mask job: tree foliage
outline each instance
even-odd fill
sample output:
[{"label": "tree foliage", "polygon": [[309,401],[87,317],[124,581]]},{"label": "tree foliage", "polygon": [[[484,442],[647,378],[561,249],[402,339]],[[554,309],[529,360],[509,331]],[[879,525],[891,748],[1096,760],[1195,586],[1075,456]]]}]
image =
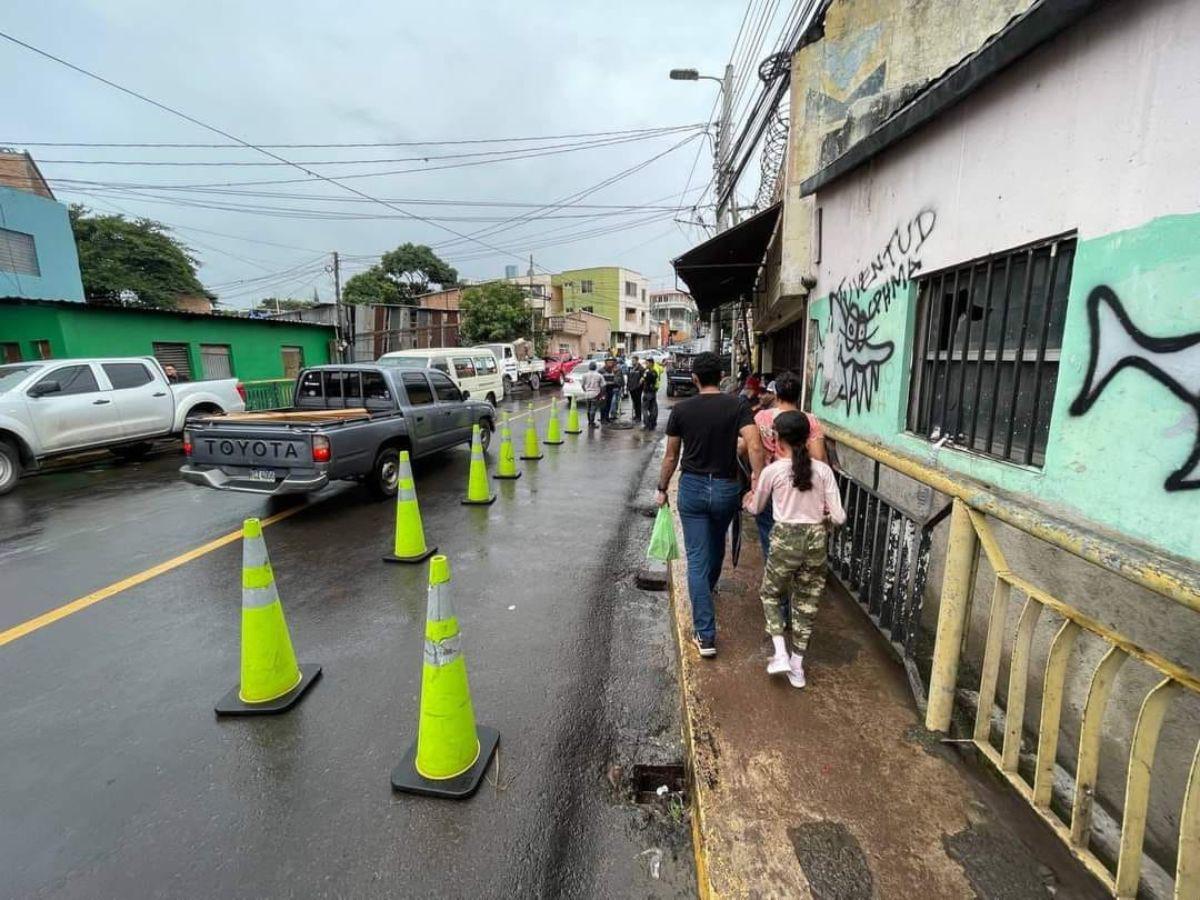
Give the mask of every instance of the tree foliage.
[{"label": "tree foliage", "polygon": [[266,297],[257,305],[257,309],[271,312],[280,311],[291,311],[312,308],[317,305],[318,300],[309,300],[292,298],[272,297]]},{"label": "tree foliage", "polygon": [[530,326],[530,311],[527,300],[518,286],[504,282],[493,282],[465,290],[460,303],[460,337],[465,345],[487,342],[508,342],[526,334]]},{"label": "tree foliage", "polygon": [[215,300],[215,296],[204,288],[197,275],[198,262],[184,244],[172,236],[166,226],[153,220],[142,218],[130,220],[121,215],[95,215],[83,205],[70,206],[70,219],[77,246],[85,298],[92,302],[151,307],[171,307],[180,295],[199,294]]},{"label": "tree foliage", "polygon": [[428,246],[405,243],[383,254],[378,264],[348,280],[343,291],[343,301],[350,303],[410,303],[417,296],[428,291],[433,284],[442,287],[457,284],[458,272],[442,260]]}]

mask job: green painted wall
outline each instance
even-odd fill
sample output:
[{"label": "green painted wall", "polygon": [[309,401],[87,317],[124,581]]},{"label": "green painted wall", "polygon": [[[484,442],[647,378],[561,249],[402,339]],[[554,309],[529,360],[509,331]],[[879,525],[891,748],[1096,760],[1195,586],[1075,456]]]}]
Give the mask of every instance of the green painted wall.
[{"label": "green painted wall", "polygon": [[[875,343],[895,341],[895,352],[880,368],[878,385],[869,405],[847,407],[845,401],[824,402],[824,366],[817,365],[812,391],[812,408],[819,416],[886,445],[1012,493],[1023,494],[1166,551],[1189,558],[1200,558],[1200,457],[1190,466],[1189,459],[1200,445],[1200,299],[1195,288],[1200,279],[1200,215],[1162,217],[1130,230],[1078,241],[1068,301],[1059,374],[1044,466],[1040,469],[1003,462],[951,448],[935,451],[928,440],[905,431],[916,312],[913,286],[873,320]],[[1071,410],[1084,385],[1093,352],[1093,328],[1089,320],[1089,294],[1106,286],[1128,318],[1128,328],[1108,301],[1098,304],[1097,379],[1124,355],[1141,362],[1118,371],[1086,410]],[[821,341],[828,343],[830,307],[828,296],[810,303],[810,317],[819,320]],[[1171,389],[1173,384],[1192,399],[1188,402]],[[1174,472],[1178,484],[1166,485]]]},{"label": "green painted wall", "polygon": [[37,359],[31,341],[50,339],[55,358],[101,356],[152,355],[154,342],[188,343],[194,377],[201,374],[200,344],[229,345],[234,376],[245,381],[283,377],[282,346],[301,346],[305,366],[329,363],[329,345],[336,335],[331,327],[265,320],[83,306],[43,305],[9,301],[0,303],[0,342],[19,341],[24,359]]},{"label": "green painted wall", "polygon": [[[606,317],[613,323],[619,323],[621,294],[620,271],[618,267],[597,267],[564,271],[554,276],[552,284],[563,288],[564,309],[568,312],[573,312],[584,306],[591,306],[596,314]],[[586,295],[579,290],[583,280],[592,280],[595,292]]]}]

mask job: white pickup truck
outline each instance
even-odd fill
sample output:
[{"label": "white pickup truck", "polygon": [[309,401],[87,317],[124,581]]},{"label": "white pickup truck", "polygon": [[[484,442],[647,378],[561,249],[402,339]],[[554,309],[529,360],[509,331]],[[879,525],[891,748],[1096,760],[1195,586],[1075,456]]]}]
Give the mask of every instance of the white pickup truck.
[{"label": "white pickup truck", "polygon": [[182,432],[186,421],[191,417],[244,411],[243,387],[233,378],[172,385],[154,357],[124,357],[33,361],[0,365],[0,496],[12,490],[24,468],[35,468],[42,460],[87,449],[104,448],[133,459],[149,450],[151,440]]},{"label": "white pickup truck", "polygon": [[488,343],[477,346],[491,350],[497,359],[502,377],[505,397],[509,395],[515,385],[519,383],[528,385],[533,391],[538,391],[545,371],[545,362],[534,354],[534,345],[529,340],[519,339],[512,343]]}]

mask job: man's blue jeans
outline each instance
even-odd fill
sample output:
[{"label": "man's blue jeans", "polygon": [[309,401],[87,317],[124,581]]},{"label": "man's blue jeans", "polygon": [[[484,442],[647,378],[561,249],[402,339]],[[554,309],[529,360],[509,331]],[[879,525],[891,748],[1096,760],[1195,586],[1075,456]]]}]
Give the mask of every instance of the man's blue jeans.
[{"label": "man's blue jeans", "polygon": [[725,550],[725,537],[734,516],[739,512],[741,491],[737,481],[684,472],[680,477],[677,501],[687,558],[688,584],[692,607],[694,629],[698,637],[714,639],[716,630],[712,590],[716,586],[721,572]]}]

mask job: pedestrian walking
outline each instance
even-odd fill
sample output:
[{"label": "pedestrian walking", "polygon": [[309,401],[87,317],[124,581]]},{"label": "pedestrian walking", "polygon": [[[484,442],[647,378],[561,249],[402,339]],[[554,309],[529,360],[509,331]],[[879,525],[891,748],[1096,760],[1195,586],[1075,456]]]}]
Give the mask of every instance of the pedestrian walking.
[{"label": "pedestrian walking", "polygon": [[[754,491],[746,496],[747,509],[757,513],[772,505],[774,520],[760,594],[767,627],[775,652],[767,667],[768,674],[786,674],[791,685],[800,689],[806,685],[802,659],[809,645],[814,620],[824,588],[827,551],[827,522],[840,526],[846,519],[833,471],[823,462],[811,458],[807,448],[810,432],[808,417],[798,411],[786,411],[774,419],[778,459],[763,470]],[[792,599],[790,653],[784,631],[788,624],[783,612],[783,602],[790,592]]]},{"label": "pedestrian walking", "polygon": [[645,371],[641,360],[636,358],[626,378],[626,385],[632,402],[632,418],[635,423],[640,423],[642,419],[642,393],[641,389]]},{"label": "pedestrian walking", "polygon": [[652,362],[647,367],[642,377],[641,390],[641,398],[643,416],[642,423],[646,430],[655,430],[657,426],[658,412],[657,396],[660,382],[660,369]]},{"label": "pedestrian walking", "polygon": [[606,423],[610,421],[609,411],[612,404],[612,393],[615,385],[616,373],[616,359],[612,357],[607,357],[604,362],[601,372],[604,382],[604,386],[602,394],[602,403],[600,407],[600,423]]},{"label": "pedestrian walking", "polygon": [[580,380],[580,384],[586,403],[586,412],[589,428],[596,428],[596,415],[606,409],[605,380],[603,376],[597,369],[597,365],[594,361],[589,363],[588,368]]},{"label": "pedestrian walking", "polygon": [[615,422],[619,419],[620,404],[625,388],[625,375],[619,363],[613,367],[613,379],[610,389],[610,404],[608,412],[608,421]]},{"label": "pedestrian walking", "polygon": [[656,503],[660,506],[667,502],[666,490],[677,466],[683,467],[678,489],[678,507],[687,557],[687,574],[696,644],[702,657],[716,656],[716,624],[712,593],[717,584],[723,564],[726,532],[740,505],[742,492],[737,479],[738,472],[737,449],[739,435],[745,442],[752,468],[751,483],[752,489],[764,465],[760,436],[747,407],[735,396],[721,393],[718,387],[721,376],[720,358],[710,351],[695,356],[691,376],[700,393],[673,406],[666,427],[668,438],[665,456],[660,471]]}]

